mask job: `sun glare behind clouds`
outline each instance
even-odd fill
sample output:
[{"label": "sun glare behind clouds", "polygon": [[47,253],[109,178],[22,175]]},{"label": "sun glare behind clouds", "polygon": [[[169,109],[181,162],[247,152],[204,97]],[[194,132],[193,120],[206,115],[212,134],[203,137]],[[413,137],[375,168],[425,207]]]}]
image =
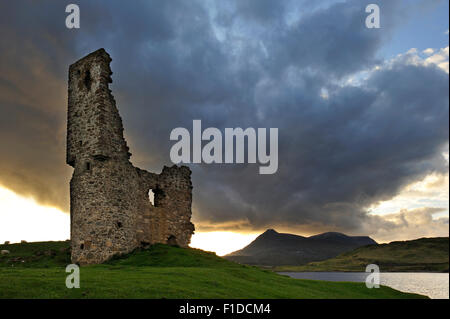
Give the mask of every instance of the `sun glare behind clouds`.
[{"label": "sun glare behind clouds", "polygon": [[65,213],[58,209],[51,207],[39,205],[34,199],[23,197],[1,186],[0,187],[0,242],[9,241],[12,243],[23,240],[30,241],[56,241],[69,239],[70,235],[70,217],[68,213]]},{"label": "sun glare behind clouds", "polygon": [[222,232],[219,231],[215,232],[196,232],[192,237],[190,247],[197,248],[208,251],[214,251],[217,255],[222,256],[232,252],[243,248],[254,240],[259,234],[255,233],[244,234],[240,233],[228,232]]}]

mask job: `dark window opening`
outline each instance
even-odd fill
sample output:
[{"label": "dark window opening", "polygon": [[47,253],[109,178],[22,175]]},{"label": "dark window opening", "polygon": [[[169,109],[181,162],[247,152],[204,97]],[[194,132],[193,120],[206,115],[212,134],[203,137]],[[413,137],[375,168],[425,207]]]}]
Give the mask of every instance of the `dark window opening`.
[{"label": "dark window opening", "polygon": [[118,228],[121,228],[123,226],[121,222],[118,221],[116,224]]},{"label": "dark window opening", "polygon": [[91,170],[91,164],[92,163],[88,162],[86,164],[86,169],[87,171]]},{"label": "dark window opening", "polygon": [[84,81],[84,84],[87,89],[90,90],[92,82],[91,75],[89,70],[88,69],[85,73],[83,81]]},{"label": "dark window opening", "polygon": [[178,244],[175,236],[174,235],[170,235],[167,241],[167,244],[173,246],[178,246]]},{"label": "dark window opening", "polygon": [[140,243],[142,247],[147,247],[151,244],[150,243],[145,241],[141,241],[141,243]]},{"label": "dark window opening", "polygon": [[84,248],[84,244],[81,244],[80,247],[81,250],[85,249]]},{"label": "dark window opening", "polygon": [[79,145],[80,147],[84,144],[83,143],[82,141],[79,141]]},{"label": "dark window opening", "polygon": [[154,206],[157,207],[161,206],[164,200],[165,194],[163,190],[159,188],[158,184],[155,189],[152,190],[154,194]]}]

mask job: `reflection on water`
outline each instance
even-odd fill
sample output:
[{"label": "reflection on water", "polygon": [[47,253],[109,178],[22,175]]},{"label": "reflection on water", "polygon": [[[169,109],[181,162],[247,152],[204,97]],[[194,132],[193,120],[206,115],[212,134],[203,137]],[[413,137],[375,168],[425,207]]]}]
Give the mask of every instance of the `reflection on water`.
[{"label": "reflection on water", "polygon": [[[434,299],[449,299],[449,273],[380,273],[380,285],[388,286],[401,291],[422,294]],[[368,273],[324,272],[284,272],[280,273],[294,278],[301,279],[307,279],[331,281],[340,281],[365,282]]]}]

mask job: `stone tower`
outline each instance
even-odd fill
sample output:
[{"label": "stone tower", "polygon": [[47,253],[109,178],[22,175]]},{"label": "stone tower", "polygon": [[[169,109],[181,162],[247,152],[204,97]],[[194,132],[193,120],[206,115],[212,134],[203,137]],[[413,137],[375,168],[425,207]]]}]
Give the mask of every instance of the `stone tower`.
[{"label": "stone tower", "polygon": [[[185,166],[164,167],[161,174],[151,173],[133,166],[129,160],[131,155],[123,134],[123,125],[109,86],[111,82],[110,55],[103,49],[99,49],[71,65],[69,70],[67,139],[67,154],[66,163],[75,168],[70,183],[70,202],[72,262],[82,264],[100,263],[117,254],[127,253],[140,246],[156,243],[176,244],[183,247],[187,246],[194,231],[194,225],[190,222],[192,197],[191,170]],[[154,206],[149,199],[149,190],[154,192]]]}]

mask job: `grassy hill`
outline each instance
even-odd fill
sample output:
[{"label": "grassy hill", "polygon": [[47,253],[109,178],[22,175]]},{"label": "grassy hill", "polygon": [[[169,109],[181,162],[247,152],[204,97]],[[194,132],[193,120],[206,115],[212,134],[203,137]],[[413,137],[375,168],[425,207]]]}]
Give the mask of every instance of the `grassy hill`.
[{"label": "grassy hill", "polygon": [[442,237],[440,238],[424,238],[408,241],[398,241],[387,244],[372,245],[361,247],[346,253],[344,253],[334,258],[319,262],[313,262],[306,265],[296,266],[286,266],[278,267],[274,270],[281,271],[352,271],[365,272],[365,267],[369,264],[377,264],[382,272],[395,272],[399,271],[420,272],[448,272],[449,266],[449,237]]},{"label": "grassy hill", "polygon": [[424,296],[403,293],[387,287],[376,289],[368,289],[362,283],[340,283],[294,279],[255,267],[237,264],[219,257],[212,253],[196,249],[188,249],[163,245],[156,245],[144,250],[137,250],[131,254],[115,258],[104,264],[81,267],[80,272],[81,289],[66,289],[65,284],[65,266],[70,263],[69,242],[42,242],[6,245],[0,245],[0,249],[9,249],[10,254],[0,256],[0,298],[420,298]]}]

